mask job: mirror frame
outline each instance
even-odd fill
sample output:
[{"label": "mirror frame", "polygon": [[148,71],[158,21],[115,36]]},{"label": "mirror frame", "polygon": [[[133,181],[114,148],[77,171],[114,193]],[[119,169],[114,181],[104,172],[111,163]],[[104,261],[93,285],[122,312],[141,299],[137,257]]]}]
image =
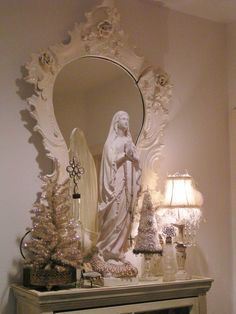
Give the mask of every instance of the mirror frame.
[{"label": "mirror frame", "polygon": [[43,138],[43,142],[48,157],[54,161],[54,168],[53,173],[47,176],[53,176],[57,172],[57,180],[59,185],[69,178],[65,168],[69,163],[69,159],[68,148],[57,123],[54,112],[53,101],[53,87],[57,76],[61,69],[67,64],[77,59],[90,56],[103,58],[109,60],[118,64],[126,70],[134,79],[139,89],[144,105],[144,123],[136,144],[140,159],[140,163],[142,170],[142,186],[145,190],[147,187],[155,189],[158,177],[158,170],[161,152],[163,147],[163,139],[164,131],[168,121],[168,104],[171,97],[172,86],[166,73],[160,69],[155,69],[147,63],[143,57],[138,56],[128,42],[127,37],[120,24],[120,16],[117,10],[113,5],[112,1],[104,0],[101,4],[93,8],[92,11],[86,14],[86,22],[75,25],[73,30],[69,32],[70,39],[68,43],[62,43],[52,46],[47,49],[31,55],[31,61],[26,64],[28,74],[25,80],[34,85],[34,95],[28,98],[29,110],[36,122],[34,130],[39,132]]}]

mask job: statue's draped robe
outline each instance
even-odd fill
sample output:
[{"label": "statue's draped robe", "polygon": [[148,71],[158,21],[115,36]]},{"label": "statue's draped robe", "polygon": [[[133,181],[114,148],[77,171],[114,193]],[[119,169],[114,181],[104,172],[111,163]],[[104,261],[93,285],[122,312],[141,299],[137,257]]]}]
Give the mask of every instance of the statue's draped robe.
[{"label": "statue's draped robe", "polygon": [[121,137],[113,134],[108,137],[104,147],[101,166],[100,179],[100,199],[98,207],[98,224],[100,232],[100,235],[97,242],[97,248],[100,254],[103,256],[104,260],[114,259],[115,260],[122,261],[124,257],[124,253],[127,249],[128,238],[130,234],[132,216],[138,193],[140,189],[139,178],[140,180],[140,169],[137,161],[133,162],[127,160],[120,164],[117,164],[117,160],[123,155],[124,157],[125,145],[132,145],[133,151],[135,148],[130,135]]}]

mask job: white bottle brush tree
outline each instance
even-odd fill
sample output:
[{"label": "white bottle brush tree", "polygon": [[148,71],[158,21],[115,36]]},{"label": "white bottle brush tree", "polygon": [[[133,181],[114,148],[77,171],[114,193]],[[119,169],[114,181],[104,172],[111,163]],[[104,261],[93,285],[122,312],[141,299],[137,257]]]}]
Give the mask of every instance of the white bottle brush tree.
[{"label": "white bottle brush tree", "polygon": [[145,262],[144,263],[144,271],[142,277],[148,280],[152,278],[151,267],[151,259],[154,254],[162,255],[162,248],[159,239],[159,232],[155,215],[155,208],[153,204],[151,195],[149,191],[145,191],[144,195],[141,212],[140,221],[138,229],[138,234],[137,234],[135,246],[132,253],[139,254],[143,254]]},{"label": "white bottle brush tree", "polygon": [[149,191],[145,191],[142,206],[139,225],[138,232],[136,239],[136,243],[133,252],[136,254],[161,254],[162,248],[160,244],[159,237],[159,232],[155,215],[155,209],[153,205],[152,199]]},{"label": "white bottle brush tree", "polygon": [[61,185],[57,184],[57,176],[50,177],[46,176],[41,178],[43,179],[42,194],[40,200],[34,204],[33,208],[31,211],[32,215],[31,219],[33,224],[32,228],[27,230],[30,232],[31,238],[23,244],[24,249],[28,253],[26,259],[26,265],[31,267],[44,269],[46,270],[55,269],[63,271],[67,266],[78,267],[81,263],[80,240],[76,232],[77,225],[75,221],[71,216],[71,198],[69,186],[69,179]]}]

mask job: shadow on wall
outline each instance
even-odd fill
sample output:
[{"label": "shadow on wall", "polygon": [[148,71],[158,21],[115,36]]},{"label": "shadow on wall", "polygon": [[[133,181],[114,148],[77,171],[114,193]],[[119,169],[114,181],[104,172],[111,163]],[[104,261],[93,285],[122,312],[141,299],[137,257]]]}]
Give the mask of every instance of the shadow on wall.
[{"label": "shadow on wall", "polygon": [[[6,285],[6,287],[1,298],[1,302],[0,307],[1,314],[12,314],[16,313],[16,303],[13,292],[9,286],[10,285]],[[2,308],[3,305],[2,304],[4,299],[6,299],[5,296],[8,292],[8,295],[7,304]]]},{"label": "shadow on wall", "polygon": [[190,247],[187,250],[187,254],[186,267],[188,270],[190,274],[200,276],[206,276],[206,274],[209,274],[209,269],[207,261],[201,249],[198,245]]},{"label": "shadow on wall", "polygon": [[[23,279],[22,279],[23,259],[14,259],[11,266],[8,268],[12,270],[11,271],[8,275],[8,279],[0,299],[0,313],[3,314],[12,314],[16,313],[16,303],[13,291],[10,286],[13,283],[21,283]],[[20,244],[21,239],[19,236],[16,241],[17,246],[21,245]],[[7,297],[8,294],[8,299]]]},{"label": "shadow on wall", "polygon": [[[47,152],[46,151],[43,145],[42,137],[40,133],[33,130],[36,124],[36,120],[32,117],[28,109],[25,109],[20,111],[21,119],[23,121],[25,128],[29,131],[31,135],[29,139],[29,143],[34,145],[37,151],[38,155],[36,159],[37,162],[39,166],[41,173],[39,174],[44,175],[50,173],[53,171],[52,166],[52,161],[46,157]],[[23,67],[21,69],[22,74],[22,78],[16,80],[16,84],[19,89],[17,93],[20,97],[20,98],[26,102],[26,108],[29,108],[29,105],[27,103],[27,99],[31,97],[34,93],[34,91],[33,84],[28,83],[23,79],[25,78],[27,74],[27,70]]]},{"label": "shadow on wall", "polygon": [[[0,299],[0,314],[16,314],[16,304],[13,292],[10,286],[13,283],[22,283],[22,279],[23,259],[18,258],[13,260],[12,264],[7,268],[11,270],[8,274],[7,280],[2,292]],[[41,174],[42,175],[52,172],[52,164],[51,160],[46,157],[46,151],[43,145],[42,141],[42,137],[39,133],[34,131],[35,121],[26,108],[20,111],[20,117],[26,129],[30,132],[30,136],[28,141],[31,145],[32,143],[36,149],[38,154],[36,158]],[[25,101],[25,107],[27,108],[27,99],[33,95],[34,93],[32,84],[27,83],[23,78],[27,75],[26,70],[23,66],[21,70],[22,74],[22,78],[15,79],[16,85],[18,88],[17,94],[19,95],[21,99]],[[22,235],[19,235],[16,240],[16,245],[19,247]],[[37,200],[40,196],[40,192],[35,197]]]}]

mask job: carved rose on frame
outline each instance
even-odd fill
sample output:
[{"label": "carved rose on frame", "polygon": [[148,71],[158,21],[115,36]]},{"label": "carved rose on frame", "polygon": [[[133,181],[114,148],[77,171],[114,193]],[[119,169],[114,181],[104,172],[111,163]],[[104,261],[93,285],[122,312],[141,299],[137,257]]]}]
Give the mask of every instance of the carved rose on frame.
[{"label": "carved rose on frame", "polygon": [[101,37],[105,37],[103,38],[109,37],[113,30],[113,26],[111,22],[107,20],[106,20],[102,22],[100,22],[97,26],[98,32],[100,36]]}]

